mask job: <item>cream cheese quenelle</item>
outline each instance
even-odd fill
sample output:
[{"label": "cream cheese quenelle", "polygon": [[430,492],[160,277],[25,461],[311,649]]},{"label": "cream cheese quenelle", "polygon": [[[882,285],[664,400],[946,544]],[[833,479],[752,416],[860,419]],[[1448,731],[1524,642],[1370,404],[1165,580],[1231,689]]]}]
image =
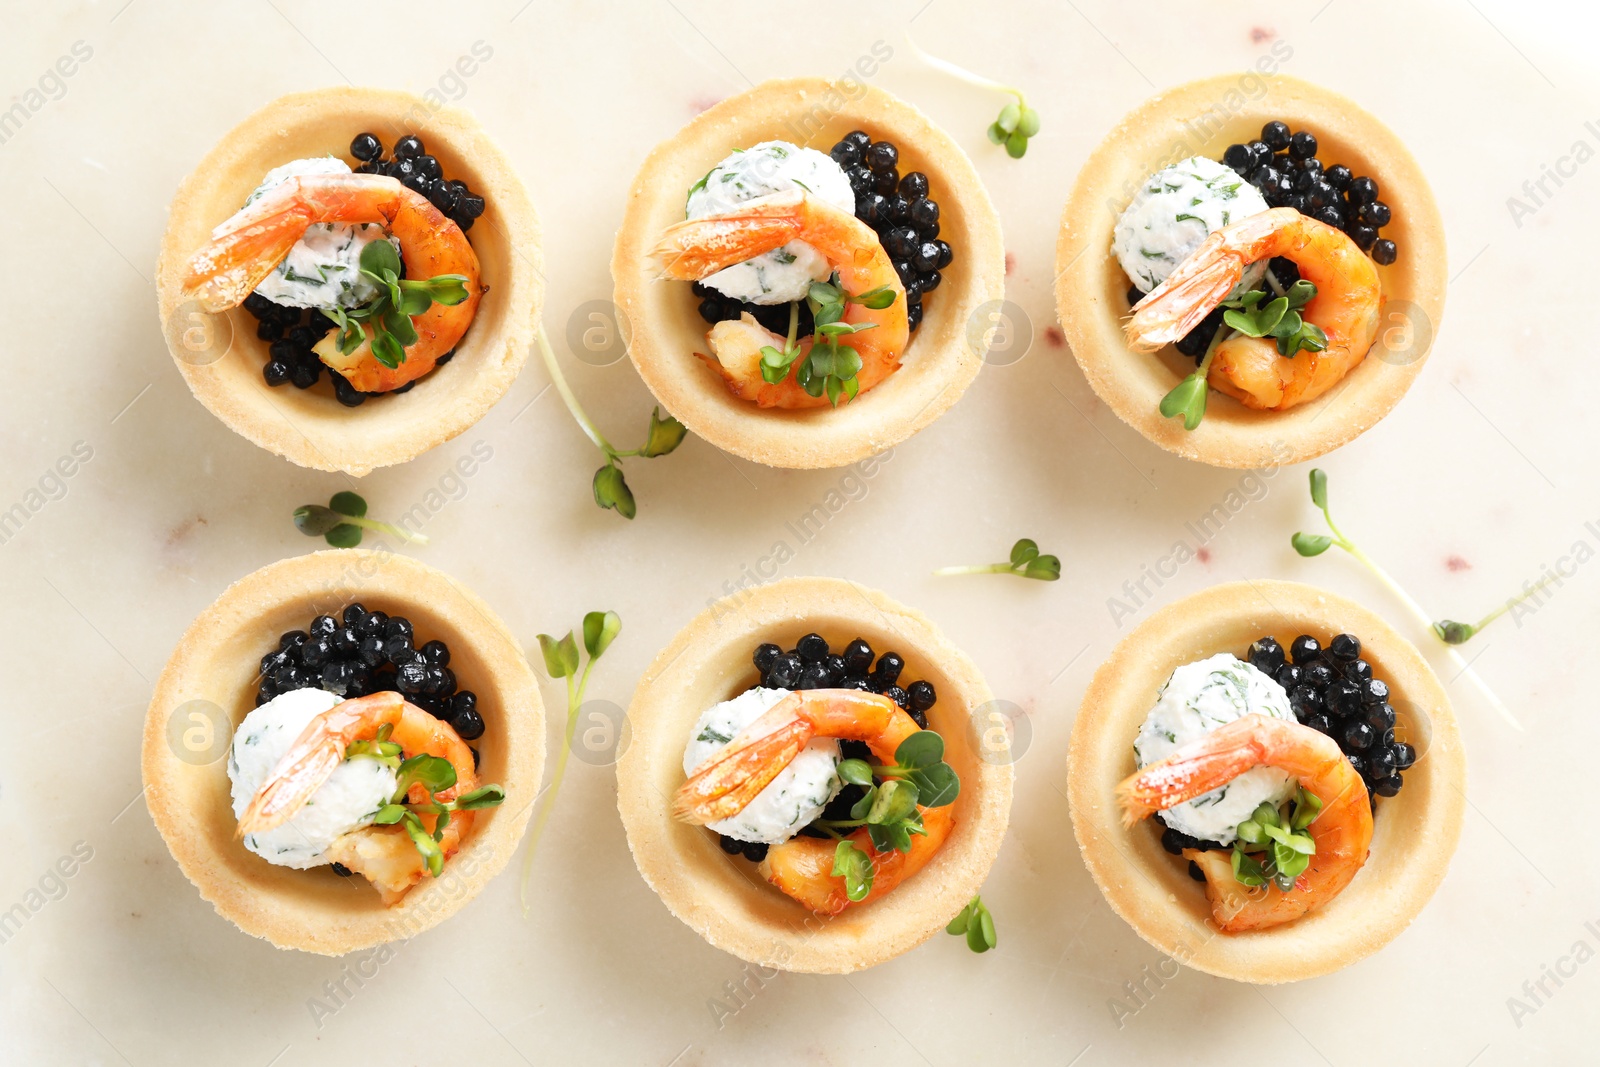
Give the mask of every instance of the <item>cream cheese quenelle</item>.
[{"label": "cream cheese quenelle", "polygon": [[[1150,175],[1122,215],[1114,229],[1113,250],[1125,273],[1142,292],[1151,292],[1214,231],[1269,209],[1261,192],[1225,164],[1197,155]],[[1269,263],[1265,260],[1250,264],[1230,296],[1258,288]]]},{"label": "cream cheese quenelle", "polygon": [[[1157,702],[1146,718],[1134,743],[1138,768],[1159,761],[1185,745],[1247,714],[1258,714],[1293,722],[1297,721],[1284,688],[1258,668],[1227,653],[1177,667],[1159,693]],[[1169,827],[1188,836],[1227,845],[1235,840],[1237,827],[1263,802],[1278,806],[1295,792],[1295,779],[1284,771],[1260,765],[1236,777],[1225,786],[1157,814]]]},{"label": "cream cheese quenelle", "polygon": [[[838,774],[840,747],[837,739],[815,737],[744,809],[726,819],[707,824],[712,831],[735,840],[770,845],[787,841],[816,819],[843,786]],[[695,723],[683,757],[684,773],[689,776],[722,750],[743,729],[791,693],[786,689],[756,687],[706,710]]]},{"label": "cream cheese quenelle", "polygon": [[[325,854],[329,845],[348,832],[368,826],[397,790],[396,771],[377,759],[344,759],[294,816],[272,830],[244,835],[244,846],[271,863],[303,870],[333,862]],[[241,818],[258,790],[314,717],[341,703],[341,697],[314,687],[288,691],[253,709],[236,729],[227,764],[234,816]]]},{"label": "cream cheese quenelle", "polygon": [[[686,214],[688,220],[725,212],[748,200],[798,188],[847,213],[854,213],[857,197],[843,169],[827,154],[781,141],[766,141],[728,155],[689,191]],[[805,298],[813,281],[826,281],[832,271],[826,258],[804,241],[792,241],[785,245],[724,269],[704,279],[704,284],[735,300],[773,306]]]},{"label": "cream cheese quenelle", "polygon": [[[360,273],[360,254],[371,242],[387,238],[382,224],[313,223],[254,291],[261,296],[281,306],[308,308],[354,308],[369,302],[378,294],[377,284]],[[246,202],[246,207],[289,178],[311,175],[350,174],[352,170],[343,160],[330,156],[295,160],[270,170]],[[388,238],[398,251],[398,242]],[[214,234],[221,233],[225,223]]]}]

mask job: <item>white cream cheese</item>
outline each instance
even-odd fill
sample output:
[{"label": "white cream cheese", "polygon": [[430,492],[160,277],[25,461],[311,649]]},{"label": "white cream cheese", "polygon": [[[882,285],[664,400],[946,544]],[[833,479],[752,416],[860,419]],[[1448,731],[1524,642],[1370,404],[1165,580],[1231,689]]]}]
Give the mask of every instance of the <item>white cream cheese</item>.
[{"label": "white cream cheese", "polygon": [[[356,307],[371,301],[379,292],[376,284],[359,273],[360,254],[369,243],[387,237],[381,224],[314,223],[254,292],[280,305],[309,308]],[[300,159],[272,169],[246,201],[247,206],[280,183],[292,177],[323,174],[348,174],[352,171],[342,160],[332,157]]]},{"label": "white cream cheese", "polygon": [[[243,837],[245,847],[275,865],[305,869],[330,862],[323,853],[342,834],[368,825],[396,791],[396,772],[374,759],[358,758],[342,762],[295,816],[273,830]],[[319,689],[307,688],[284,693],[249,712],[235,732],[227,766],[235,817],[241,817],[256,792],[312,718],[340,703],[342,698]]]},{"label": "white cream cheese", "polygon": [[[842,786],[837,771],[841,751],[837,740],[820,738],[812,740],[744,809],[730,818],[709,824],[710,830],[746,842],[776,844],[790,839],[817,817]],[[721,752],[736,734],[789,694],[789,690],[757,688],[718,704],[704,712],[693,727],[683,758],[684,773],[691,774],[717,753]]]},{"label": "white cream cheese", "polygon": [[[1164,686],[1133,744],[1139,768],[1168,756],[1177,749],[1246,714],[1259,714],[1296,722],[1285,690],[1273,679],[1250,664],[1225,653],[1177,668]],[[1279,804],[1295,792],[1295,780],[1287,773],[1266,767],[1255,767],[1227,785],[1158,814],[1167,825],[1189,836],[1231,845],[1235,838],[1235,829],[1264,801]]]},{"label": "white cream cheese", "polygon": [[[1214,231],[1269,209],[1261,193],[1238,173],[1214,160],[1196,155],[1150,176],[1120,217],[1114,230],[1113,249],[1125,273],[1142,292],[1151,292]],[[1231,296],[1259,286],[1268,262],[1262,261],[1248,267]]]},{"label": "white cream cheese", "polygon": [[[856,198],[845,172],[828,154],[780,141],[768,141],[729,154],[689,191],[686,214],[689,220],[727,211],[744,201],[798,187],[837,208],[853,214]],[[718,272],[705,279],[703,283],[735,300],[767,305],[804,299],[812,282],[826,280],[832,272],[824,257],[806,242],[796,241]]]}]

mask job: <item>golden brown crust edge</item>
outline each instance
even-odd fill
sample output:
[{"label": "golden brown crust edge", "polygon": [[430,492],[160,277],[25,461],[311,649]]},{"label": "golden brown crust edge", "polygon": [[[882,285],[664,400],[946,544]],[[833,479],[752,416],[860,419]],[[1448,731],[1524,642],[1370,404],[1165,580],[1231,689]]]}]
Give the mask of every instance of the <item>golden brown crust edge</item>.
[{"label": "golden brown crust edge", "polygon": [[[1421,912],[1443,879],[1459,838],[1465,803],[1465,760],[1456,721],[1442,686],[1419,652],[1377,615],[1341,597],[1299,583],[1257,580],[1216,586],[1161,609],[1125,638],[1098,670],[1085,695],[1070,740],[1068,789],[1074,830],[1084,862],[1109,904],[1141,937],[1182,964],[1221,977],[1264,985],[1330,974],[1388,945]],[[1189,878],[1184,862],[1163,852],[1157,828],[1144,824],[1124,829],[1114,797],[1114,786],[1135,769],[1132,742],[1159,689],[1177,666],[1226,650],[1240,656],[1254,638],[1271,633],[1286,643],[1303,632],[1325,640],[1342,631],[1361,637],[1364,656],[1393,689],[1399,732],[1422,753],[1397,797],[1380,800],[1370,857],[1352,883],[1334,900],[1297,921],[1269,930],[1227,936],[1215,930],[1203,887]]]},{"label": "golden brown crust edge", "polygon": [[[378,89],[338,87],[288,95],[273,101],[229,131],[184,180],[171,204],[157,266],[158,311],[173,357],[195,397],[236,433],[300,466],[361,476],[378,467],[405,462],[463,432],[478,421],[509,389],[526,359],[544,295],[540,224],[527,193],[509,160],[471,115],[454,108],[437,108],[412,94]],[[468,236],[480,260],[481,278],[490,288],[451,363],[435,371],[409,392],[346,408],[323,389],[269,388],[261,378],[267,345],[255,337],[256,320],[239,307],[213,319],[195,318],[181,295],[181,279],[189,256],[208,239],[211,229],[235,212],[268,169],[296,158],[331,153],[347,160],[350,138],[366,129],[377,133],[389,148],[404,133],[417,133],[450,174],[462,176],[486,200],[487,208]],[[202,339],[192,347],[185,343],[185,329],[209,323],[212,332],[189,335]],[[204,339],[231,335],[232,347],[215,359],[222,346]]]},{"label": "golden brown crust edge", "polygon": [[[1089,157],[1064,208],[1056,255],[1058,316],[1073,353],[1093,389],[1117,415],[1151,441],[1180,456],[1223,467],[1252,468],[1313,459],[1347,443],[1380,421],[1404,395],[1425,361],[1442,317],[1448,271],[1443,222],[1425,175],[1399,138],[1375,117],[1342,95],[1283,74],[1262,79],[1252,73],[1223,75],[1192,82],[1151,98],[1126,116]],[[1320,158],[1341,162],[1376,179],[1395,219],[1383,232],[1400,246],[1396,264],[1378,268],[1386,301],[1377,341],[1365,360],[1322,398],[1286,412],[1256,412],[1213,390],[1204,422],[1194,432],[1159,414],[1158,402],[1194,365],[1173,348],[1155,356],[1131,353],[1123,338],[1128,282],[1111,251],[1114,222],[1142,181],[1159,168],[1196,154],[1219,158],[1227,144],[1258,138],[1261,125],[1272,118],[1316,132]],[[1265,84],[1260,96],[1248,96],[1247,85]]]},{"label": "golden brown crust edge", "polygon": [[[412,936],[453,915],[505,867],[518,845],[539,787],[544,764],[544,712],[537,684],[515,639],[486,603],[443,573],[408,557],[374,550],[335,550],[286,559],[257,570],[234,583],[190,625],[160,676],[145,721],[140,755],[145,799],[153,820],[180,868],[217,912],[245,932],[281,947],[335,956]],[[272,866],[236,842],[225,760],[233,730],[253,705],[256,660],[288,629],[303,628],[316,613],[337,610],[358,599],[370,610],[404,613],[422,634],[446,640],[464,687],[476,690],[487,728],[480,743],[482,780],[501,784],[508,794],[501,808],[479,813],[473,834],[434,882],[426,880],[390,909],[361,877],[340,878],[325,868],[304,871]],[[221,724],[190,716],[194,700],[220,708]]]},{"label": "golden brown crust edge", "polygon": [[[698,616],[661,652],[640,681],[628,713],[633,737],[618,766],[618,803],[631,851],[642,876],[672,912],[714,946],[756,964],[794,972],[849,973],[895,958],[933,936],[978,892],[997,854],[1009,820],[1014,774],[1004,758],[982,759],[969,731],[969,712],[994,699],[973,663],[922,615],[867,587],[831,578],[791,578],[723,599]],[[929,723],[946,738],[946,757],[963,781],[952,836],[923,870],[879,900],[830,918],[816,916],[762,880],[753,864],[722,854],[714,833],[671,819],[670,798],[684,779],[681,762],[688,733],[704,709],[735,694],[754,680],[748,656],[762,640],[792,643],[813,629],[837,645],[861,635],[878,648],[895,647],[907,658],[906,676],[930,679],[940,693]]]},{"label": "golden brown crust edge", "polygon": [[[694,433],[727,452],[770,466],[792,468],[836,468],[891,448],[926,426],[959,400],[982,366],[983,306],[1004,298],[1004,253],[999,218],[971,162],[954,141],[919,110],[878,88],[802,78],[767,82],[709,108],[649,153],[632,186],[612,259],[615,301],[629,329],[629,352],[642,378],[662,405]],[[893,139],[901,150],[900,170],[927,172],[941,207],[941,237],[951,243],[955,256],[906,350],[902,368],[883,383],[841,408],[791,412],[761,409],[731,395],[720,377],[693,356],[706,350],[705,328],[685,283],[660,281],[647,256],[666,226],[683,219],[685,191],[733,148],[779,138],[826,152],[845,133],[856,128]]]}]

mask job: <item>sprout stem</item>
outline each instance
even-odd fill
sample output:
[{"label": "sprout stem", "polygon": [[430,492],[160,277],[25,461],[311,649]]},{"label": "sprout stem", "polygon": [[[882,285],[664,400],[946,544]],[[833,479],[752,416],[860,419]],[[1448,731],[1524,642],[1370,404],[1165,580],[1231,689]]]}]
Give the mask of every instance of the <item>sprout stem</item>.
[{"label": "sprout stem", "polygon": [[950,566],[937,569],[932,572],[935,576],[945,576],[996,573],[1009,573],[1014,569],[1010,562],[984,565]]},{"label": "sprout stem", "polygon": [[521,874],[519,897],[525,919],[531,915],[529,892],[536,849],[552,812],[566,770],[578,719],[578,714],[595,660],[591,656],[578,679],[569,674],[566,678],[568,710],[562,746],[557,755],[556,766],[548,790],[548,794],[537,815],[530,836]]},{"label": "sprout stem", "polygon": [[598,447],[611,459],[625,453],[618,453],[609,443],[583,410],[564,376],[541,323],[536,326],[536,341],[549,374],[565,404],[586,435]]},{"label": "sprout stem", "polygon": [[1019,106],[1025,106],[1025,99],[1021,90],[979,75],[951,62],[932,55],[921,48],[908,32],[907,40],[914,54],[927,64],[942,72],[979,87],[1010,94],[1017,99]]},{"label": "sprout stem", "polygon": [[420,545],[426,545],[430,543],[428,536],[420,533],[413,533],[393,524],[364,517],[349,516],[340,513],[342,523],[356,526],[378,532],[387,533],[403,541]]}]

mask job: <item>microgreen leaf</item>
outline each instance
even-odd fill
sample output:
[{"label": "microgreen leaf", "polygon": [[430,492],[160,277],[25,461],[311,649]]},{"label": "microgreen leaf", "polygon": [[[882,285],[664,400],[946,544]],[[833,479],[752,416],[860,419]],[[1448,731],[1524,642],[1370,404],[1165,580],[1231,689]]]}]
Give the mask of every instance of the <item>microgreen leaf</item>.
[{"label": "microgreen leaf", "polygon": [[866,787],[873,785],[873,778],[870,765],[866,761],[859,759],[845,759],[838,764],[838,773],[841,779],[848,784]]},{"label": "microgreen leaf", "polygon": [[1235,846],[1232,856],[1232,866],[1235,879],[1240,883],[1247,886],[1259,886],[1265,884],[1267,877],[1266,873],[1260,864],[1252,857]]},{"label": "microgreen leaf", "polygon": [[1191,431],[1199,426],[1205,415],[1209,389],[1206,379],[1197,372],[1188,376],[1164,396],[1159,405],[1159,413],[1166,418],[1182,416],[1185,429]]},{"label": "microgreen leaf", "polygon": [[681,444],[687,433],[687,427],[670,415],[662,419],[659,406],[652,411],[645,444],[639,452],[644,458],[653,458],[669,454]]},{"label": "microgreen leaf", "polygon": [[479,810],[499,806],[506,798],[505,790],[497,784],[487,784],[458,797],[453,806],[457,810]]},{"label": "microgreen leaf", "polygon": [[965,936],[969,949],[976,953],[985,952],[997,946],[997,937],[993,917],[980,898],[976,895],[946,927],[946,932],[952,935]]},{"label": "microgreen leaf", "polygon": [[1031,539],[1023,538],[1017,541],[1012,548],[1009,557],[1013,567],[1019,567],[1038,557],[1040,553],[1036,542]]},{"label": "microgreen leaf", "polygon": [[569,631],[564,637],[558,639],[546,634],[537,634],[547,672],[553,678],[564,678],[576,673],[579,661],[578,651],[573,633]]},{"label": "microgreen leaf", "polygon": [[1328,509],[1328,484],[1326,472],[1319,468],[1313,468],[1309,475],[1310,493],[1313,504],[1325,513]]},{"label": "microgreen leaf", "polygon": [[329,507],[343,516],[360,518],[366,516],[368,507],[365,499],[353,491],[341,491],[333,495],[329,501]]},{"label": "microgreen leaf", "polygon": [[361,270],[379,277],[385,272],[398,276],[402,268],[399,256],[392,243],[387,240],[376,240],[366,244],[359,257],[359,266]]},{"label": "microgreen leaf", "polygon": [[1299,555],[1309,558],[1322,554],[1333,544],[1333,537],[1326,535],[1315,535],[1297,532],[1291,536],[1291,545]]},{"label": "microgreen leaf", "polygon": [[361,528],[352,524],[342,523],[326,533],[323,538],[331,546],[337,548],[352,548],[358,546],[363,538],[363,532]]},{"label": "microgreen leaf", "polygon": [[391,825],[400,821],[407,814],[406,809],[402,804],[390,803],[379,809],[374,819],[374,823],[381,825]]},{"label": "microgreen leaf", "polygon": [[620,616],[614,611],[594,611],[586,614],[582,625],[584,645],[591,660],[598,659],[606,650],[619,633],[621,626]]},{"label": "microgreen leaf", "polygon": [[593,480],[593,490],[596,503],[603,509],[615,509],[626,518],[631,519],[635,517],[637,510],[635,499],[624,478],[622,472],[613,460],[597,470]]},{"label": "microgreen leaf", "polygon": [[922,729],[908,736],[896,749],[895,758],[897,764],[906,768],[918,768],[927,767],[942,761],[944,752],[944,743],[942,737],[935,731]]},{"label": "microgreen leaf", "polygon": [[907,774],[905,780],[917,787],[922,806],[931,808],[945,806],[955,801],[959,795],[960,783],[958,775],[947,763],[941,762],[925,768],[919,768]]},{"label": "microgreen leaf", "polygon": [[371,341],[370,350],[379,363],[391,369],[397,368],[405,358],[404,349],[394,337],[386,331],[380,329],[375,331]]},{"label": "microgreen leaf", "polygon": [[892,779],[879,786],[875,800],[865,816],[868,824],[890,825],[902,822],[917,810],[918,789],[904,780]]},{"label": "microgreen leaf", "polygon": [[446,759],[425,753],[420,753],[401,762],[397,778],[397,786],[394,800],[398,802],[408,793],[411,784],[420,783],[431,793],[443,792],[456,785],[457,777],[454,766]]},{"label": "microgreen leaf", "polygon": [[439,843],[424,829],[419,819],[413,815],[406,818],[403,823],[407,833],[423,857],[431,875],[437,877],[441,874],[444,858]]},{"label": "microgreen leaf", "polygon": [[836,847],[832,875],[845,878],[847,898],[854,902],[863,900],[870,894],[873,878],[873,864],[865,852],[855,845],[853,841],[846,839],[840,841]]},{"label": "microgreen leaf", "polygon": [[1476,634],[1478,628],[1470,624],[1449,620],[1441,620],[1433,624],[1433,630],[1440,640],[1447,644],[1454,645],[1463,644]]}]

